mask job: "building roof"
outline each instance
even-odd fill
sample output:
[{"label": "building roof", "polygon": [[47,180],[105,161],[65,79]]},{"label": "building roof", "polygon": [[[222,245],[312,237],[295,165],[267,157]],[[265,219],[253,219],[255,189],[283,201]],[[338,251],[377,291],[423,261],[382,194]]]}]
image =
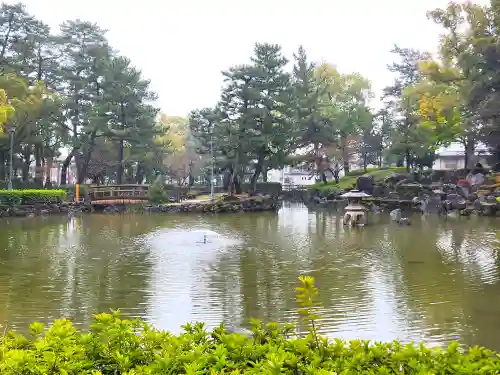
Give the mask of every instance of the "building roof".
[{"label": "building roof", "polygon": [[[439,157],[463,156],[465,151],[463,145],[456,143],[452,143],[447,147],[443,147],[439,149],[436,153]],[[475,149],[475,155],[490,155],[489,149],[483,144],[478,144]]]}]

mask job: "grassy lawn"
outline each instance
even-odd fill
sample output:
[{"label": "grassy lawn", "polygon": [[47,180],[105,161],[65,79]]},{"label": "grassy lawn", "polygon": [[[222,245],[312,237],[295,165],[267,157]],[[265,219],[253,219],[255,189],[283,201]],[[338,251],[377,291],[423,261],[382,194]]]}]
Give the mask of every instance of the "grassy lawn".
[{"label": "grassy lawn", "polygon": [[[200,195],[196,195],[195,201],[196,200],[210,200],[210,194],[204,194]],[[219,197],[221,197],[225,194],[223,193],[217,193],[219,194],[214,194],[214,198],[217,199]]]}]

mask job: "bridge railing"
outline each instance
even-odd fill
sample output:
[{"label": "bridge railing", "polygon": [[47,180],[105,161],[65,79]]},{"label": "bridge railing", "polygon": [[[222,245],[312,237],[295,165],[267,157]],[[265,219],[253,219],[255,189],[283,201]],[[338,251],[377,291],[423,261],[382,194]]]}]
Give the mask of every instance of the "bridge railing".
[{"label": "bridge railing", "polygon": [[139,185],[129,184],[127,185],[112,185],[90,186],[89,191],[89,196],[91,201],[108,200],[119,200],[124,199],[145,200],[149,199],[149,185]]}]

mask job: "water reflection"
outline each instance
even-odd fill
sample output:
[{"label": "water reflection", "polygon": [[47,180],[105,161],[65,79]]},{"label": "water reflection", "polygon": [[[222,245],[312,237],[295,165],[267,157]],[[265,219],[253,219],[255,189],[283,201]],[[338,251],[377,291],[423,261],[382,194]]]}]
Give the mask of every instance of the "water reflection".
[{"label": "water reflection", "polygon": [[295,288],[298,274],[310,274],[316,277],[323,306],[320,329],[322,333],[349,339],[358,337],[381,340],[421,340],[437,345],[456,338],[468,345],[481,345],[500,350],[500,291],[497,222],[486,218],[459,218],[415,217],[411,227],[400,227],[392,224],[386,216],[378,215],[376,225],[359,228],[344,228],[340,215],[326,211],[309,211],[301,205],[287,205],[277,214],[250,214],[219,216],[132,215],[35,218],[4,221],[0,242],[0,319],[15,328],[24,327],[33,320],[49,321],[59,317],[68,317],[83,326],[88,324],[93,313],[119,307],[127,315],[144,317],[159,327],[175,331],[186,321],[202,320],[212,327],[221,321],[244,325],[250,317],[300,323],[295,311]]}]

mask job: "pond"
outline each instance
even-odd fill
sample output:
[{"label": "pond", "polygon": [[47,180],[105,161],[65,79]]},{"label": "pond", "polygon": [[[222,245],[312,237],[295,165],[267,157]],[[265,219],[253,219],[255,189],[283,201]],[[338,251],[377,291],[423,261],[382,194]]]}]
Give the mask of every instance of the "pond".
[{"label": "pond", "polygon": [[412,226],[403,227],[390,223],[388,215],[377,215],[375,224],[362,228],[345,228],[338,212],[310,211],[300,204],[286,204],[278,213],[234,214],[215,216],[140,214],[113,215],[95,214],[71,218],[67,216],[1,220],[0,240],[0,323],[23,331],[32,320],[47,322],[62,317],[70,318],[79,326],[87,326],[95,313],[119,308],[124,315],[143,317],[160,328],[178,332],[181,324],[190,321],[205,321],[210,328],[223,321],[233,325],[246,326],[250,317],[281,321],[297,321],[295,291],[298,275],[308,274],[316,277],[322,303],[320,331],[332,337],[384,340],[424,341],[430,345],[443,344],[456,339],[467,345],[480,345],[500,351],[500,241],[497,235],[500,219],[477,217],[414,217]]}]

